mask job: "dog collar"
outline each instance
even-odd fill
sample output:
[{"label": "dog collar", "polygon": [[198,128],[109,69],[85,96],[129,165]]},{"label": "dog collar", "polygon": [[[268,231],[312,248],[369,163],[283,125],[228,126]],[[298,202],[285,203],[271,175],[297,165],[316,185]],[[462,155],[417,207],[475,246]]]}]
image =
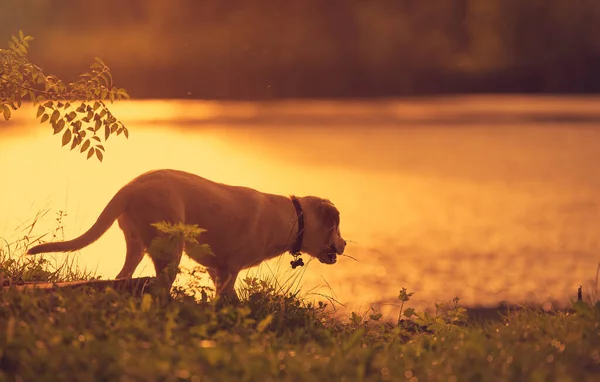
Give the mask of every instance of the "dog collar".
[{"label": "dog collar", "polygon": [[295,239],[294,243],[292,245],[290,252],[293,255],[299,254],[302,246],[304,229],[304,214],[301,206],[297,197],[291,195],[291,200],[294,206],[297,216],[298,232]]}]

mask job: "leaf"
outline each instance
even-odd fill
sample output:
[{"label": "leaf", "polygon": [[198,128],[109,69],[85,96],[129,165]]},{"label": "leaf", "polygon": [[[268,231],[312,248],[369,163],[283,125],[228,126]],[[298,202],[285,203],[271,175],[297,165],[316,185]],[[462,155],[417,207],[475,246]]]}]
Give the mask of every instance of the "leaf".
[{"label": "leaf", "polygon": [[43,114],[43,116],[41,118],[40,123],[44,123],[45,122],[49,119],[49,115],[47,114]]},{"label": "leaf", "polygon": [[70,150],[71,151],[79,144],[80,140],[78,136],[74,136],[73,139]]},{"label": "leaf", "polygon": [[62,119],[57,122],[51,122],[54,132],[54,134],[57,134],[61,132],[65,126],[65,122],[64,119]]},{"label": "leaf", "polygon": [[109,126],[107,125],[105,125],[105,139],[106,141],[109,137],[111,133],[111,130]]},{"label": "leaf", "polygon": [[104,73],[100,73],[99,77],[104,81],[105,86],[107,86],[107,88],[110,84],[110,74],[106,73],[108,72],[102,72]]},{"label": "leaf", "polygon": [[145,293],[142,298],[141,308],[142,312],[147,312],[150,310],[152,303],[152,297],[149,293]]},{"label": "leaf", "polygon": [[63,147],[71,141],[72,134],[70,129],[67,129],[64,133],[62,137],[62,145]]},{"label": "leaf", "polygon": [[407,289],[404,287],[400,290],[398,298],[401,301],[406,302],[410,300],[410,298],[414,293],[415,292],[409,293],[407,293]]},{"label": "leaf", "polygon": [[127,128],[124,127],[123,130],[123,132],[126,138],[128,139],[129,137],[129,133],[127,129]]},{"label": "leaf", "polygon": [[76,118],[77,114],[76,112],[72,111],[70,112],[66,115],[66,117],[68,122],[70,122],[74,120]]},{"label": "leaf", "polygon": [[88,149],[90,145],[90,141],[88,138],[83,144],[80,150],[81,154],[82,153]]},{"label": "leaf", "polygon": [[95,127],[94,127],[93,131],[97,131],[101,128],[102,124],[102,121],[99,119],[97,119],[95,123]]},{"label": "leaf", "polygon": [[103,158],[103,154],[102,153],[99,149],[95,149],[95,152],[97,157],[100,162],[102,162]]},{"label": "leaf", "polygon": [[89,159],[94,153],[94,148],[90,148],[88,152],[86,160],[87,159]]},{"label": "leaf", "polygon": [[5,120],[9,120],[11,116],[11,112],[10,108],[7,105],[3,105],[3,115],[5,119]]},{"label": "leaf", "polygon": [[117,90],[117,93],[122,97],[126,99],[129,99],[129,96],[125,89],[121,88]]},{"label": "leaf", "polygon": [[54,111],[51,116],[50,119],[51,122],[56,122],[60,116],[60,112],[58,110],[54,110]]},{"label": "leaf", "polygon": [[104,145],[97,145],[96,148],[101,149],[99,150],[105,151],[104,147],[102,146]]},{"label": "leaf", "polygon": [[60,119],[57,124],[58,126],[58,132],[62,131],[65,126],[65,121],[64,119]]},{"label": "leaf", "polygon": [[273,320],[273,315],[271,314],[269,314],[257,324],[256,330],[260,333],[261,333],[270,325]]},{"label": "leaf", "polygon": [[99,142],[101,142],[101,139],[97,136],[92,136],[92,139],[94,139]]},{"label": "leaf", "polygon": [[44,113],[45,109],[41,104],[38,108],[36,116],[36,118],[38,118]]},{"label": "leaf", "polygon": [[412,316],[416,315],[415,310],[412,308],[407,308],[403,313],[404,316],[408,318],[412,317]]}]

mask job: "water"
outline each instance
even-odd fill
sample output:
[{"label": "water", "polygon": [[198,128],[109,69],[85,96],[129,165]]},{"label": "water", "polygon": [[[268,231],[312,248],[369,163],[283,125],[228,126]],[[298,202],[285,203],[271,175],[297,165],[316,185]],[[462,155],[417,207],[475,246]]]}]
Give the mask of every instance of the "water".
[{"label": "water", "polygon": [[[221,182],[249,186],[266,192],[329,197],[341,210],[342,232],[348,241],[347,256],[331,267],[312,261],[304,270],[302,291],[332,296],[352,309],[365,309],[377,303],[389,312],[402,285],[415,292],[413,306],[421,308],[459,296],[464,304],[492,305],[501,301],[528,302],[569,301],[580,284],[587,286],[593,281],[600,258],[600,111],[600,99],[505,97],[460,98],[412,101],[360,102],[290,101],[271,104],[188,101],[142,101],[115,105],[113,111],[131,129],[130,139],[109,139],[104,164],[60,147],[60,137],[51,135],[51,127],[37,124],[32,118],[34,111],[26,108],[16,113],[14,121],[0,124],[0,166],[3,186],[0,201],[0,236],[14,238],[23,233],[14,230],[45,207],[51,211],[35,230],[41,234],[55,227],[54,215],[60,210],[66,211],[65,238],[71,238],[85,232],[114,193],[130,179],[152,168],[177,168]],[[116,224],[97,242],[74,255],[82,265],[110,279],[116,275],[124,260],[124,240]],[[283,278],[293,275],[287,255],[260,268],[260,272],[276,272]],[[153,275],[153,269],[146,258],[135,275]]]}]

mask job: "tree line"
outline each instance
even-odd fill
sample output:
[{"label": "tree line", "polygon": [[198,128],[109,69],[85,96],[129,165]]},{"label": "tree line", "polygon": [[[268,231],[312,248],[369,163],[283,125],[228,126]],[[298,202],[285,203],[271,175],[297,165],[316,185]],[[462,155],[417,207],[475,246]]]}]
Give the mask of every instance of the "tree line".
[{"label": "tree line", "polygon": [[134,98],[161,97],[234,99],[264,99],[288,97],[364,97],[477,92],[591,93],[600,91],[600,2],[596,0],[306,0],[227,0],[211,1],[113,0],[100,2],[27,0],[4,0],[0,14],[0,32],[7,37],[19,28],[35,36],[40,45],[30,55],[45,70],[67,78],[81,72],[94,56],[101,56],[110,66],[114,75]]}]

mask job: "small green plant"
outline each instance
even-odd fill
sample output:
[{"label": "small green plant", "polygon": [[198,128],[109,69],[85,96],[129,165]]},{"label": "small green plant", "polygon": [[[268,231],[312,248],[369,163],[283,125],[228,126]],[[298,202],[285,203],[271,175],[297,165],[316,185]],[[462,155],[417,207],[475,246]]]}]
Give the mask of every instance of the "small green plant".
[{"label": "small green plant", "polygon": [[400,329],[434,332],[464,324],[467,319],[467,313],[465,308],[459,306],[460,299],[456,297],[448,304],[443,304],[435,303],[435,313],[432,315],[425,311],[421,312],[417,312],[412,308],[408,308],[404,309],[404,304],[409,301],[414,294],[414,292],[409,293],[406,288],[402,287],[397,298],[401,301],[399,316],[397,324]]},{"label": "small green plant", "polygon": [[200,258],[204,256],[214,256],[208,244],[199,244],[198,237],[206,230],[195,225],[189,225],[182,223],[171,223],[163,221],[151,224],[163,235],[157,236],[151,243],[148,251],[154,253],[156,257],[167,256],[175,249],[175,247],[184,243],[185,250],[191,258]]},{"label": "small green plant", "polygon": [[36,117],[43,123],[47,122],[52,126],[54,134],[62,134],[62,146],[70,145],[71,150],[79,147],[81,153],[87,152],[87,159],[95,155],[99,162],[103,160],[105,148],[103,144],[112,134],[129,136],[129,132],[122,122],[113,115],[104,102],[130,98],[125,89],[114,87],[110,68],[98,57],[90,67],[91,72],[82,74],[78,81],[66,84],[55,76],[43,74],[42,69],[30,62],[27,57],[29,45],[33,38],[19,31],[17,36],[12,36],[8,43],[8,49],[0,49],[0,112],[6,121],[10,119],[13,111],[21,107],[23,102],[29,99],[37,109]]},{"label": "small green plant", "polygon": [[[181,271],[179,264],[172,262],[173,254],[184,250],[192,259],[196,259],[200,264],[203,256],[214,256],[209,246],[198,242],[198,236],[206,231],[196,225],[188,225],[181,222],[173,223],[163,221],[151,224],[160,233],[152,241],[147,250],[154,261],[165,261],[168,265],[161,273],[156,275],[157,280],[153,288],[157,296],[162,296],[161,300],[168,300],[169,296],[173,297],[173,293],[183,297],[182,290],[179,289],[172,291],[165,286],[171,285]],[[201,289],[201,293],[206,290]]]},{"label": "small green plant", "polygon": [[[153,259],[162,259],[171,260],[172,254],[182,249],[193,259],[200,259],[205,256],[214,256],[208,244],[200,244],[198,241],[198,236],[207,230],[198,227],[197,225],[188,225],[180,222],[172,223],[163,221],[151,224],[161,234],[153,239],[148,249],[148,253],[150,253]],[[179,268],[175,269],[167,269],[167,272],[176,274],[180,272]]]},{"label": "small green plant", "polygon": [[204,303],[207,303],[214,299],[215,288],[205,285],[200,280],[208,274],[207,269],[203,266],[198,265],[191,269],[180,267],[180,273],[184,276],[186,281],[185,285],[178,285],[173,287],[172,294],[175,299],[190,299]]},{"label": "small green plant", "polygon": [[406,288],[402,287],[399,293],[398,298],[401,302],[399,315],[398,322],[399,323],[403,320],[402,317],[410,318],[414,313],[414,309],[410,308],[409,308],[405,311],[403,310],[404,306],[405,303],[408,302],[414,293],[415,292],[409,293],[408,293]]}]

